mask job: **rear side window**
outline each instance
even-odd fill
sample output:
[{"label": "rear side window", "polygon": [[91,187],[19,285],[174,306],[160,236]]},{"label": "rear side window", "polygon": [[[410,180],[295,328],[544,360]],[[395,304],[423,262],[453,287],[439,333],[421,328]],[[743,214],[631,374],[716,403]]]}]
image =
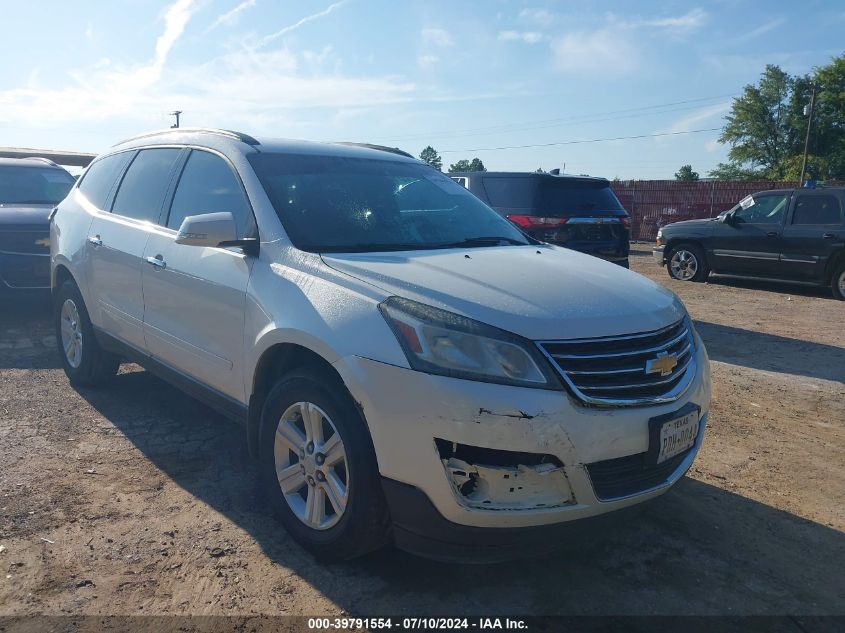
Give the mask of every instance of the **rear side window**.
[{"label": "rear side window", "polygon": [[149,149],[140,151],[129,167],[121,183],[115,198],[112,211],[119,215],[145,221],[158,222],[164,197],[170,181],[171,172],[181,150],[165,148],[163,149]]},{"label": "rear side window", "polygon": [[612,212],[619,215],[626,213],[607,182],[602,180],[592,181],[573,178],[540,177],[530,178],[486,177],[483,182],[485,190],[492,206],[508,209],[520,209],[539,214],[560,215],[588,214],[592,212]]},{"label": "rear side window", "polygon": [[793,225],[833,225],[842,223],[842,212],[839,200],[834,195],[798,195],[792,221]]},{"label": "rear side window", "polygon": [[183,170],[174,196],[167,223],[168,228],[178,230],[185,217],[199,214],[228,211],[232,213],[237,225],[239,237],[251,237],[254,233],[254,222],[251,210],[238,179],[224,159],[209,152],[193,150]]},{"label": "rear side window", "polygon": [[133,152],[118,153],[98,160],[89,166],[78,187],[79,191],[85,195],[89,202],[100,209],[105,209],[109,195],[120,173]]}]

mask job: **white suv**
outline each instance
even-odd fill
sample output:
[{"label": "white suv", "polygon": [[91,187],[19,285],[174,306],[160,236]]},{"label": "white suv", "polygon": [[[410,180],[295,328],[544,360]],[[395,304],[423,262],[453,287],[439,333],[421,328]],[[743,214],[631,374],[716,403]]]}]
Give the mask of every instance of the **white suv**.
[{"label": "white suv", "polygon": [[258,460],[269,500],[293,537],[320,557],[338,559],[356,556],[392,540],[401,548],[435,558],[493,560],[560,544],[566,523],[639,503],[665,492],[690,466],[701,443],[710,403],[709,359],[683,305],[673,293],[639,275],[593,257],[532,240],[448,177],[397,150],[372,146],[263,140],[223,130],[183,129],[145,135],[121,143],[93,162],[51,218],[51,256],[56,328],[65,371],[75,386],[106,383],[123,359],[135,361],[246,426],[248,446]]}]

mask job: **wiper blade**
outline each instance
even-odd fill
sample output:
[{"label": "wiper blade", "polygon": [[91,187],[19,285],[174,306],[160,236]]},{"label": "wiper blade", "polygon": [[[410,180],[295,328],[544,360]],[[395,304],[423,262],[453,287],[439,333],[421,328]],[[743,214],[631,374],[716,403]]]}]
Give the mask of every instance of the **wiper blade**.
[{"label": "wiper blade", "polygon": [[467,238],[461,241],[439,245],[442,248],[484,246],[498,246],[505,242],[512,245],[528,245],[528,242],[509,237],[493,236],[481,236],[477,237]]},{"label": "wiper blade", "polygon": [[362,243],[358,244],[338,245],[324,245],[313,247],[303,246],[303,250],[313,251],[326,253],[363,252],[407,251],[408,250],[422,250],[428,248],[432,248],[432,246],[424,243]]}]

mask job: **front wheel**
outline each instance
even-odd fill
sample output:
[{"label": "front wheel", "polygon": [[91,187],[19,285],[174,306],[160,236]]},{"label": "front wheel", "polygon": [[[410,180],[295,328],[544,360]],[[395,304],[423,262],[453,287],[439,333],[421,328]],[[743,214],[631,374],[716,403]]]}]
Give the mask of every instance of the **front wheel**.
[{"label": "front wheel", "polygon": [[119,357],[102,349],[96,339],[91,321],[80,292],[75,283],[68,280],[62,284],[55,296],[54,313],[56,339],[63,368],[71,383],[75,386],[89,387],[102,385],[114,376],[121,362]]},{"label": "front wheel", "polygon": [[834,297],[840,300],[845,300],[845,261],[837,266],[833,273],[831,285]]},{"label": "front wheel", "polygon": [[702,251],[698,246],[691,244],[682,244],[672,248],[667,259],[667,270],[670,276],[674,279],[682,281],[688,281],[701,282],[706,280],[709,274],[709,269],[706,260]]},{"label": "front wheel", "polygon": [[300,370],[282,377],[269,394],[262,410],[260,458],[263,486],[270,505],[293,538],[319,558],[327,560],[346,560],[378,548],[388,540],[389,521],[373,447],[364,420],[339,379],[313,370]]}]

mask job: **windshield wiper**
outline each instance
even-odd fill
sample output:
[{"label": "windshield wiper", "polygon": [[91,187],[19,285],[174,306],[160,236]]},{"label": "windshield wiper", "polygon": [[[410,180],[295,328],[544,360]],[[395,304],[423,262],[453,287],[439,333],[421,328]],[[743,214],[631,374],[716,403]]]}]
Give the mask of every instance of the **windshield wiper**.
[{"label": "windshield wiper", "polygon": [[417,250],[424,250],[433,246],[423,243],[362,243],[358,244],[338,245],[302,246],[302,250],[324,253],[347,253],[370,252],[404,251]]},{"label": "windshield wiper", "polygon": [[455,248],[479,246],[498,246],[505,242],[512,245],[528,245],[528,243],[511,237],[493,236],[481,236],[468,238],[461,241],[437,245],[441,248]]}]

